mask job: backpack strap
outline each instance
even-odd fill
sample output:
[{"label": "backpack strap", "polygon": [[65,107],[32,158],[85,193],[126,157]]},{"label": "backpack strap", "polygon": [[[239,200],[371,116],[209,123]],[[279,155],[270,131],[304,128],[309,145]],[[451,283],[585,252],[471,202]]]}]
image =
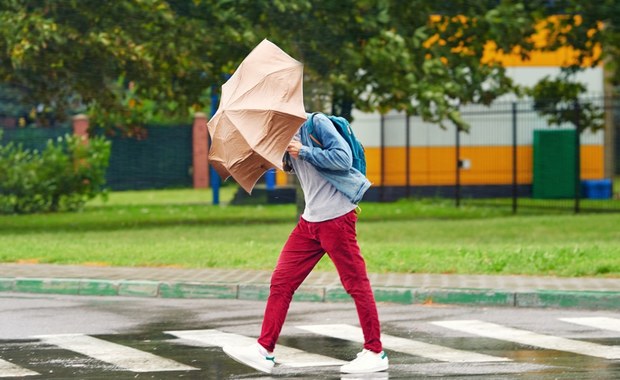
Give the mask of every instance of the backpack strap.
[{"label": "backpack strap", "polygon": [[315,144],[319,147],[323,148],[323,145],[314,134],[314,128],[313,117],[319,112],[315,112],[310,115],[308,126],[308,133],[310,138],[313,142]]}]

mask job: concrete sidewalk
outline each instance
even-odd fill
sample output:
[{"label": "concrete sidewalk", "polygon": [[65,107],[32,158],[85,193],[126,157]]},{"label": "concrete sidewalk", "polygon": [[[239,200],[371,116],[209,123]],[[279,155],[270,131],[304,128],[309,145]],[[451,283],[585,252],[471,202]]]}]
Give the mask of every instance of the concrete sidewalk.
[{"label": "concrete sidewalk", "polygon": [[[206,269],[107,267],[39,264],[0,264],[0,292],[14,292],[114,296],[130,296],[176,298],[231,298],[253,300],[265,300],[269,292],[270,271]],[[566,278],[531,276],[507,276],[432,274],[382,274],[370,273],[370,279],[378,302],[467,304],[526,307],[561,307],[620,310],[620,279],[600,278]],[[335,272],[312,272],[295,295],[295,300],[326,302],[350,301]]]}]

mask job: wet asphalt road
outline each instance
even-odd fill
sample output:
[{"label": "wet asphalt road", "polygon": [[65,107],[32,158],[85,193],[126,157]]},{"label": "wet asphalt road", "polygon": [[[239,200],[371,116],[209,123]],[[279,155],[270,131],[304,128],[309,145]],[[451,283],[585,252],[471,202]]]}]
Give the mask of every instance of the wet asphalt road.
[{"label": "wet asphalt road", "polygon": [[[495,308],[379,304],[384,336],[392,338],[387,349],[391,365],[389,372],[365,376],[340,375],[336,365],[298,368],[279,366],[271,377],[238,364],[227,357],[216,343],[179,338],[178,334],[195,330],[217,332],[247,339],[257,336],[265,302],[229,300],[194,300],[11,294],[0,294],[0,379],[22,371],[17,378],[34,379],[289,379],[419,379],[429,378],[470,379],[620,379],[620,357],[613,356],[620,347],[620,331],[614,331],[615,321],[620,322],[620,313],[607,311]],[[344,361],[351,360],[362,347],[358,342],[301,329],[300,326],[320,326],[338,324],[337,334],[358,326],[353,303],[313,303],[293,302],[279,345]],[[164,361],[164,366],[158,370],[139,367],[149,360],[136,358],[131,369],[121,368],[115,360],[100,356],[104,350],[96,344],[111,345],[110,351],[125,359],[137,352]],[[77,337],[93,344],[95,355],[87,350],[64,347],[54,339],[66,340],[66,334],[84,334]],[[431,348],[439,350],[439,354],[480,355],[484,358],[462,363],[444,356],[441,360],[427,356],[433,354]],[[407,353],[407,347],[417,342],[430,345],[418,354]],[[608,325],[587,326],[587,321],[609,321]],[[539,345],[519,343],[520,336]],[[482,328],[479,334],[468,330],[477,326]],[[177,364],[184,370],[173,370]],[[555,344],[557,348],[544,347]]]}]

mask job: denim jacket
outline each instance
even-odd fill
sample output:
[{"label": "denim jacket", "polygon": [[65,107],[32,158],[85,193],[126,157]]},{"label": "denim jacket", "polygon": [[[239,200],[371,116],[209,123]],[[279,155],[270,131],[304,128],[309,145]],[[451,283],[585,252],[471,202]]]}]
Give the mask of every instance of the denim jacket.
[{"label": "denim jacket", "polygon": [[[323,177],[355,204],[359,203],[365,193],[371,185],[370,181],[360,172],[356,169],[352,167],[352,153],[350,147],[337,131],[329,119],[324,115],[319,113],[314,115],[313,121],[314,129],[314,136],[322,143],[323,147],[314,147],[306,127],[309,120],[303,124],[300,130],[301,142],[303,145],[299,153],[299,158],[312,164],[319,172]],[[310,113],[307,118],[311,118]]]}]

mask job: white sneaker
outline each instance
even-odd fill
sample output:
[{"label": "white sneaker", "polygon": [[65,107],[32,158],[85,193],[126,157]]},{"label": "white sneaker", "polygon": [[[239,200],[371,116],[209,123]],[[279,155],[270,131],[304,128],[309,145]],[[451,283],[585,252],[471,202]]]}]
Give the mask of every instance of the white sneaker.
[{"label": "white sneaker", "polygon": [[387,355],[384,351],[377,353],[364,349],[359,354],[358,352],[356,359],[341,367],[340,372],[345,373],[366,373],[384,371],[388,369],[389,363]]},{"label": "white sneaker", "polygon": [[257,342],[249,346],[227,346],[222,348],[224,352],[233,359],[240,363],[251,367],[262,372],[271,373],[275,363],[275,357],[269,353],[261,346]]}]

